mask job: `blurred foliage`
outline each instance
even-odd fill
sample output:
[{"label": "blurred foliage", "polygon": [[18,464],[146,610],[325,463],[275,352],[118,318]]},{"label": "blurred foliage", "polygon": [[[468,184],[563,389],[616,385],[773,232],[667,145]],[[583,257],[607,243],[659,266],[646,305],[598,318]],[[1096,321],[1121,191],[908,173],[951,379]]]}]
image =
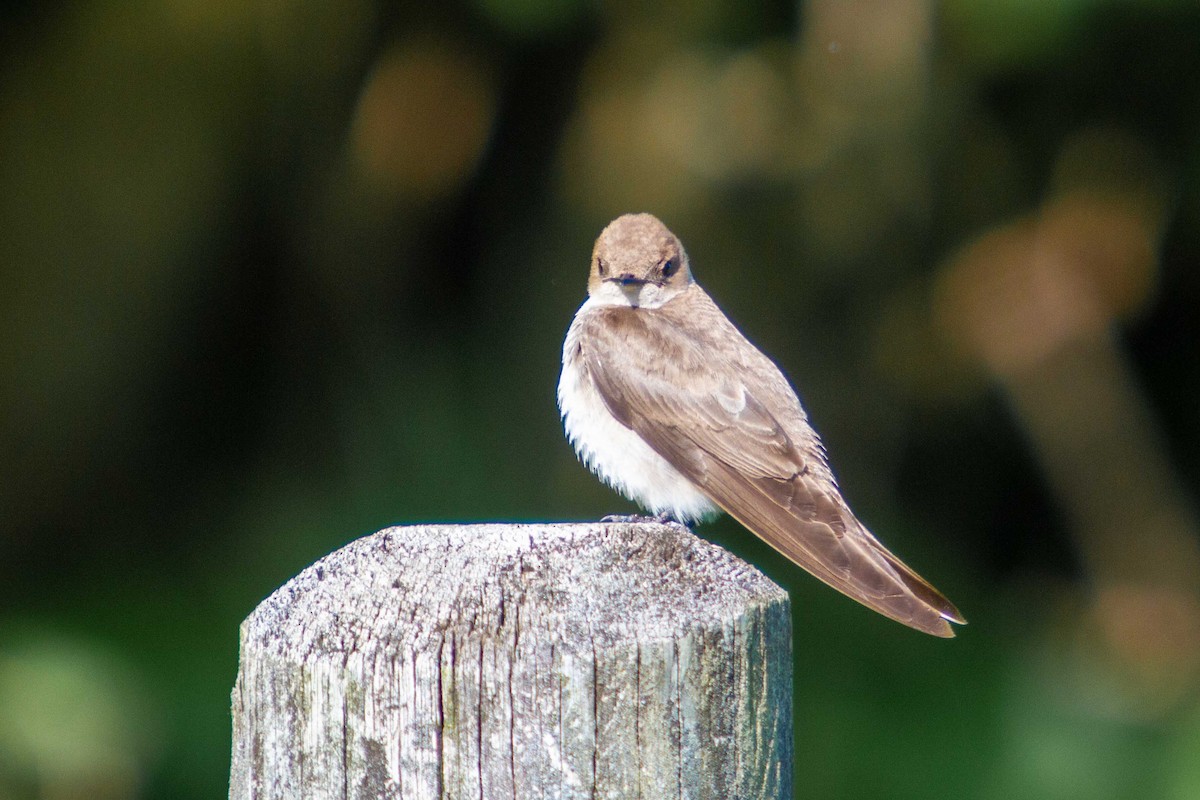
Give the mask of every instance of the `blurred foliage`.
[{"label": "blurred foliage", "polygon": [[592,237],[619,212],[655,211],[686,241],[699,279],[800,387],[852,503],[880,536],[958,602],[972,622],[956,642],[934,642],[867,613],[793,569],[726,519],[701,529],[768,571],[792,592],[796,619],[797,785],[810,798],[1187,798],[1200,796],[1200,576],[1195,506],[1200,464],[1200,193],[1200,8],[1182,0],[989,0],[783,3],[478,0],[432,4],[198,2],[45,4],[19,0],[0,7],[0,687],[0,797],[206,798],[225,793],[238,623],[261,598],[324,552],[392,522],[592,518],[628,508],[575,463],[553,405],[562,336],[583,291]]}]

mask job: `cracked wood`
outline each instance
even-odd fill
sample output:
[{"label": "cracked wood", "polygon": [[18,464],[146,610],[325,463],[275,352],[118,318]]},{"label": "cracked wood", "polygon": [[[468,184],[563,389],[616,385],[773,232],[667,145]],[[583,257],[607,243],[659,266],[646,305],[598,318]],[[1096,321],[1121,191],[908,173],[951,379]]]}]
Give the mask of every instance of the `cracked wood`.
[{"label": "cracked wood", "polygon": [[552,798],[791,798],[792,794],[791,639],[787,594],[743,561],[675,524],[588,523],[511,525],[434,525],[390,528],[353,542],[309,567],[265,600],[242,625],[239,673],[233,695],[231,799],[288,797],[453,799]]}]

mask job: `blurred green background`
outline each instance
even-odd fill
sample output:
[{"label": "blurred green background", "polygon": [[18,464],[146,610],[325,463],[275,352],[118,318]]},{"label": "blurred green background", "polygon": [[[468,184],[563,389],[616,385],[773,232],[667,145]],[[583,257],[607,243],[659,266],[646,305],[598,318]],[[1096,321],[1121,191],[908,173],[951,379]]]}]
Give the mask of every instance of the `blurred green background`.
[{"label": "blurred green background", "polygon": [[1200,454],[1200,5],[1182,0],[816,0],[794,3],[460,0],[432,3],[7,1],[0,18],[0,798],[213,798],[226,792],[238,624],[263,597],[318,556],[393,522],[587,519],[631,509],[578,465],[561,432],[554,399],[562,336],[583,295],[590,245],[605,222],[625,211],[654,211],[684,239],[700,282],[796,383],[827,445],[849,501],[879,536],[955,601],[972,622],[954,642],[928,639],[856,606],[790,566],[726,519],[700,528],[790,589],[795,607],[797,793],[810,798],[1194,798],[1200,796],[1200,570],[1195,503]]}]

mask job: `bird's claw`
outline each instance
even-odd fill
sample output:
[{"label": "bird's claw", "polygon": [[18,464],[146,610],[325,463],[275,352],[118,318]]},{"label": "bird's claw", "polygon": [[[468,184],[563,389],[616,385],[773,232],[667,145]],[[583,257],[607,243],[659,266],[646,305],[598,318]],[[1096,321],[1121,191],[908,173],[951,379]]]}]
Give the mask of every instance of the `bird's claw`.
[{"label": "bird's claw", "polygon": [[635,515],[626,515],[610,514],[601,518],[600,522],[605,523],[629,523],[634,524],[641,523],[654,522],[658,521],[655,517],[633,514]]},{"label": "bird's claw", "polygon": [[624,523],[633,524],[656,523],[666,525],[683,525],[669,513],[664,512],[652,516],[635,514],[633,515],[620,515],[614,514],[604,516],[600,521],[603,523]]}]

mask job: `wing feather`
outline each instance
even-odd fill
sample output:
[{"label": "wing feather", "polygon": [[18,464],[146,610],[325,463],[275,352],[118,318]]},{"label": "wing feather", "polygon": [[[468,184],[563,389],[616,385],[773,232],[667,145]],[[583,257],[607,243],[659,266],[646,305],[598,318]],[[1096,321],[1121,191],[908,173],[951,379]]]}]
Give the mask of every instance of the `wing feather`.
[{"label": "wing feather", "polygon": [[895,620],[944,638],[955,635],[947,621],[965,622],[955,606],[878,542],[850,511],[835,485],[816,434],[808,426],[798,400],[774,365],[749,345],[734,347],[742,337],[705,295],[699,312],[714,316],[698,337],[681,337],[668,305],[655,310],[612,307],[597,309],[586,319],[581,352],[587,370],[610,411],[730,515],[799,566],[846,595]]}]

